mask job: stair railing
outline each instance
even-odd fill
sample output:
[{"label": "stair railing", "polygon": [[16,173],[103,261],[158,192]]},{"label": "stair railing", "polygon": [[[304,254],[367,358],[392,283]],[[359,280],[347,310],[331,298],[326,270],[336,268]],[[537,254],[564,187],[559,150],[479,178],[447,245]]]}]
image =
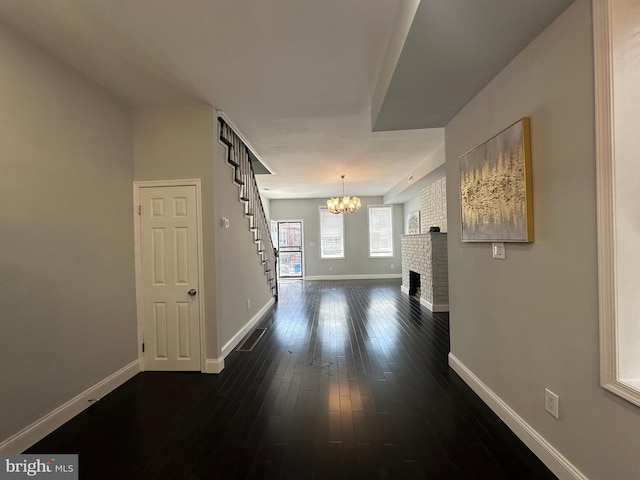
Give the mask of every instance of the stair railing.
[{"label": "stair railing", "polygon": [[219,138],[227,147],[227,163],[233,167],[233,180],[239,190],[239,199],[244,206],[244,215],[248,219],[249,229],[257,246],[257,252],[273,296],[277,299],[278,295],[277,272],[277,253],[273,245],[269,225],[259,192],[255,174],[251,162],[251,156],[248,148],[232,128],[225,122],[223,118],[219,117]]}]

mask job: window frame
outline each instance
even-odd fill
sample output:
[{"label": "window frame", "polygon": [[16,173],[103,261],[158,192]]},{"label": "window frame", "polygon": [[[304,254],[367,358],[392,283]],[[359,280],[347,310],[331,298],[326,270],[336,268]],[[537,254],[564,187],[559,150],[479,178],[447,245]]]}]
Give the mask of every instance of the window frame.
[{"label": "window frame", "polygon": [[[620,331],[624,324],[631,319],[621,317],[619,310],[621,294],[617,286],[618,268],[619,264],[617,248],[618,220],[616,213],[616,176],[620,174],[616,169],[613,82],[613,60],[614,50],[611,11],[612,13],[612,0],[604,0],[593,3],[593,26],[595,85],[597,209],[599,310],[600,332],[600,386],[640,407],[640,380],[623,372],[620,362],[625,347],[620,340]],[[632,365],[636,372],[640,370],[640,365]]]},{"label": "window frame", "polygon": [[[387,205],[382,204],[378,205],[369,205],[367,206],[368,240],[368,252],[369,258],[394,258],[394,244],[393,205]],[[390,231],[389,231],[390,253],[376,254],[372,252],[372,231],[371,212],[376,209],[383,209],[388,210],[389,214]]]},{"label": "window frame", "polygon": [[[343,214],[334,214],[330,213],[327,207],[319,206],[320,248],[320,260],[328,260],[345,259],[346,252],[345,251],[345,234],[344,219]],[[341,231],[340,240],[341,238],[341,255],[326,255],[324,252],[324,239],[323,230],[324,224],[323,220],[324,216],[323,212],[332,216],[326,218],[340,217]]]}]

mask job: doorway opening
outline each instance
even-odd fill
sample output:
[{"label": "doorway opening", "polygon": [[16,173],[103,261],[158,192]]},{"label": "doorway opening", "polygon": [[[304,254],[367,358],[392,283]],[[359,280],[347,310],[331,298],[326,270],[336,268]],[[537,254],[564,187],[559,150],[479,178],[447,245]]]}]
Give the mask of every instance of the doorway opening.
[{"label": "doorway opening", "polygon": [[279,257],[278,260],[278,276],[281,278],[303,278],[303,238],[302,221],[277,221],[277,241]]}]

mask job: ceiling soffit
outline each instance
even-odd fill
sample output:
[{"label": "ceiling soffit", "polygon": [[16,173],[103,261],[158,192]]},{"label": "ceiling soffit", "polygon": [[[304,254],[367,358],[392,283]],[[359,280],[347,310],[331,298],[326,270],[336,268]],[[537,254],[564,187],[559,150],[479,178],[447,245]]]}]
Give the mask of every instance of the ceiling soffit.
[{"label": "ceiling soffit", "polygon": [[573,0],[495,0],[491,1],[447,0],[422,0],[418,6],[403,47],[397,59],[385,58],[386,64],[396,64],[385,93],[376,92],[382,98],[378,112],[373,111],[372,130],[379,131],[443,127],[527,45],[571,4]]}]

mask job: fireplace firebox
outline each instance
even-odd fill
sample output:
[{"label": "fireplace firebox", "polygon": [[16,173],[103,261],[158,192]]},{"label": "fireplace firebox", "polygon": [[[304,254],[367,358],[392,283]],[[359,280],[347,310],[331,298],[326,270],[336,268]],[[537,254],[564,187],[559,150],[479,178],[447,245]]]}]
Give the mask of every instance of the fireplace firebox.
[{"label": "fireplace firebox", "polygon": [[409,271],[409,296],[415,296],[420,297],[420,273],[413,271]]}]

